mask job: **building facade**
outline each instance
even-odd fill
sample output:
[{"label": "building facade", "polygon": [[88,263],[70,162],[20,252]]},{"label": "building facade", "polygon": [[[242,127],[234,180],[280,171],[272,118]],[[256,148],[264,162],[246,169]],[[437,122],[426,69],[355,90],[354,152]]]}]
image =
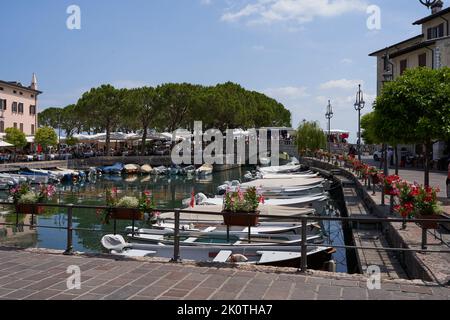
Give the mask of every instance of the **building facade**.
[{"label": "building facade", "polygon": [[[434,69],[438,69],[445,66],[450,67],[450,7],[445,9],[443,1],[439,0],[431,7],[431,14],[414,22],[413,25],[421,26],[421,33],[418,35],[372,53],[369,55],[377,58],[377,95],[381,93],[384,82],[391,81],[402,75],[406,69],[421,67],[426,67]],[[437,161],[442,158],[448,155],[447,146],[442,142],[434,144],[433,151],[433,160]],[[416,153],[417,148],[413,146],[407,146],[412,153]]]},{"label": "building facade", "polygon": [[10,82],[0,80],[0,134],[4,133],[6,128],[14,127],[17,128],[23,132],[28,136],[34,135],[37,128],[38,97],[42,92],[38,91],[36,76],[33,74],[31,85],[27,87],[18,82]]}]

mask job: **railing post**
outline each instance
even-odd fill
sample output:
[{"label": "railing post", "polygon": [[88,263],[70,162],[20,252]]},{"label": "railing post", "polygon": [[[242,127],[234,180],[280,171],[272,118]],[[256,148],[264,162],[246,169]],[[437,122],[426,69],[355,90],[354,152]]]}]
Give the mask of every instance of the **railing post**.
[{"label": "railing post", "polygon": [[422,248],[423,250],[427,250],[427,230],[426,228],[422,228]]},{"label": "railing post", "polygon": [[66,250],[63,255],[72,255],[73,253],[73,204],[69,204],[67,214],[68,218],[67,223],[67,241]]},{"label": "railing post", "polygon": [[174,254],[173,258],[171,262],[178,263],[176,262],[180,262],[180,235],[179,237],[180,229],[180,211],[181,210],[177,209],[175,211],[175,220],[174,239]]},{"label": "railing post", "polygon": [[307,219],[306,217],[302,217],[301,221],[302,223],[302,236],[301,251],[301,267],[300,271],[302,272],[306,272],[307,270]]}]

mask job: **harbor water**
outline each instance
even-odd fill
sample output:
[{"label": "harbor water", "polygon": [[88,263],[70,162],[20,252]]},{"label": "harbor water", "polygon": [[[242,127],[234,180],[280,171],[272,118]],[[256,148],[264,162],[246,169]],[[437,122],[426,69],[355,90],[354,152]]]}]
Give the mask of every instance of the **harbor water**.
[{"label": "harbor water", "polygon": [[[241,180],[248,168],[238,168],[230,170],[218,172],[204,178],[193,176],[106,176],[100,177],[94,182],[61,185],[57,186],[57,192],[53,198],[51,203],[62,204],[91,205],[105,205],[105,189],[117,188],[120,196],[130,195],[134,197],[147,190],[152,192],[157,208],[181,208],[183,200],[191,197],[192,192],[210,195],[216,194],[217,187],[221,185],[226,181]],[[35,217],[35,223],[38,227],[31,230],[26,227],[20,228],[0,226],[0,245],[5,245],[32,248],[41,248],[61,250],[65,250],[67,231],[63,229],[54,229],[42,228],[43,226],[54,227],[67,227],[67,209],[47,208],[44,214]],[[107,224],[101,224],[101,218],[94,209],[73,209],[73,228],[88,229],[90,230],[76,230],[73,234],[73,243],[75,251],[90,253],[104,252],[100,242],[103,235],[113,232],[113,223]],[[344,233],[340,222],[327,222],[322,223],[322,228],[324,235],[324,245],[344,245]],[[345,249],[338,249],[332,258],[336,261],[337,272],[348,272],[347,259],[347,253]],[[0,222],[15,223],[16,216],[11,207],[2,207],[0,214]],[[128,221],[117,221],[117,232],[122,232],[132,223]],[[26,224],[30,223],[30,216],[19,216],[20,221]],[[8,198],[7,193],[2,193],[0,199],[5,202]],[[337,212],[331,207],[328,213],[333,215]],[[136,226],[144,226],[144,222],[137,222]]]}]

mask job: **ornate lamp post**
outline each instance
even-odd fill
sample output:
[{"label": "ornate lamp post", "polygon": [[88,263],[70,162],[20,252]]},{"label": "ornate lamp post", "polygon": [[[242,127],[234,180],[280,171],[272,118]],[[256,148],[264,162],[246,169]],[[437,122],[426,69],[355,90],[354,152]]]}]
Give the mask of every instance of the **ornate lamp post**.
[{"label": "ornate lamp post", "polygon": [[419,0],[422,4],[428,8],[429,8],[435,4],[438,0]]},{"label": "ornate lamp post", "polygon": [[328,152],[331,153],[331,119],[332,119],[334,115],[331,104],[331,103],[330,99],[328,102],[327,111],[325,115],[327,120],[328,120]]},{"label": "ornate lamp post", "polygon": [[363,93],[361,89],[361,85],[359,85],[358,90],[356,97],[356,101],[354,105],[356,111],[358,111],[358,137],[357,144],[358,160],[361,161],[361,110],[365,108],[365,103]]}]

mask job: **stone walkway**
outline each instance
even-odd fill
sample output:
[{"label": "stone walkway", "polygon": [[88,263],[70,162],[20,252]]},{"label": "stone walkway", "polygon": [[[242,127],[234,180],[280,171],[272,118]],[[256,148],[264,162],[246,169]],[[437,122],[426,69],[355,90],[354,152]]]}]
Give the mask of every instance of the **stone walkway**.
[{"label": "stone walkway", "polygon": [[[294,269],[282,269],[253,267],[241,268],[202,266],[191,264],[173,264],[149,260],[144,261],[116,260],[108,256],[95,257],[81,256],[64,256],[59,252],[48,252],[32,250],[11,250],[0,247],[0,299],[53,300],[154,300],[273,300],[383,300],[417,299],[450,300],[450,288],[420,281],[397,280],[393,281],[382,281],[380,290],[368,290],[366,277],[359,275],[355,276],[317,272],[298,274]],[[67,271],[68,266],[78,266],[81,271],[81,289],[67,290],[67,280],[70,275]]]}]

